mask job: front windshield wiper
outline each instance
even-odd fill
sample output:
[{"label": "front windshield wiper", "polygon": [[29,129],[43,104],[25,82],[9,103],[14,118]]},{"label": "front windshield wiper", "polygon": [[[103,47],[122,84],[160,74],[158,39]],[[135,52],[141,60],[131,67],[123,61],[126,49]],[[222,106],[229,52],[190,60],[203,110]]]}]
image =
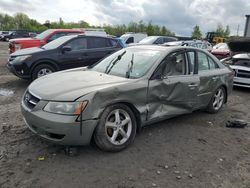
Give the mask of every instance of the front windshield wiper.
[{"label": "front windshield wiper", "polygon": [[133,52],[131,60],[128,65],[128,69],[126,73],[126,78],[130,78],[130,75],[132,71],[134,63],[134,54]]},{"label": "front windshield wiper", "polygon": [[105,70],[105,73],[108,74],[109,74],[112,69],[114,66],[121,58],[126,52],[125,50],[124,52],[116,57],[110,61],[110,62],[107,66]]}]

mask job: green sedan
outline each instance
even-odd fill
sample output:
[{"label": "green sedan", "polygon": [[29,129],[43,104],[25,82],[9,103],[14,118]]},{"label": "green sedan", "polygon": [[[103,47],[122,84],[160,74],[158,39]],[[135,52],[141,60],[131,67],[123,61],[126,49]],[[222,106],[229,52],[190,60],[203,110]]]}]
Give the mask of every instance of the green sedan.
[{"label": "green sedan", "polygon": [[66,145],[88,145],[92,139],[100,149],[107,151],[119,151],[125,148],[132,143],[137,133],[143,126],[183,114],[190,113],[199,109],[204,109],[211,113],[216,113],[222,108],[232,90],[233,78],[233,71],[221,63],[213,56],[207,52],[200,49],[188,47],[167,47],[159,46],[141,45],[126,48],[114,53],[92,66],[63,71],[51,74],[40,78],[31,83],[24,94],[21,104],[22,112],[25,121],[30,130],[36,134],[46,139],[59,144]]}]

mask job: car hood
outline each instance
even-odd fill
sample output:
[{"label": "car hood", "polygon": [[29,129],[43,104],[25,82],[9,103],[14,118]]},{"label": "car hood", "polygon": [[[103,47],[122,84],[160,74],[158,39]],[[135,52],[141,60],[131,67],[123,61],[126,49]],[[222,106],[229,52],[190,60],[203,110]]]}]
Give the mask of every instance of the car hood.
[{"label": "car hood", "polygon": [[18,50],[11,54],[11,56],[16,56],[27,55],[39,52],[44,51],[44,49],[37,47],[33,47],[31,48],[27,48]]},{"label": "car hood", "polygon": [[24,42],[35,41],[41,41],[39,39],[31,38],[17,38],[15,39],[11,39],[10,42],[16,42],[20,43],[24,41]]},{"label": "car hood", "polygon": [[102,73],[94,71],[88,70],[85,68],[81,68],[79,69],[73,69],[65,71],[59,72],[46,76],[40,78],[31,83],[28,89],[31,93],[33,93],[38,96],[43,100],[58,101],[73,101],[80,97],[90,93],[111,87],[116,86],[130,82],[133,80],[120,77],[109,75]]},{"label": "car hood", "polygon": [[235,39],[228,42],[228,45],[231,51],[235,53],[250,53],[250,38],[244,38],[240,39]]}]

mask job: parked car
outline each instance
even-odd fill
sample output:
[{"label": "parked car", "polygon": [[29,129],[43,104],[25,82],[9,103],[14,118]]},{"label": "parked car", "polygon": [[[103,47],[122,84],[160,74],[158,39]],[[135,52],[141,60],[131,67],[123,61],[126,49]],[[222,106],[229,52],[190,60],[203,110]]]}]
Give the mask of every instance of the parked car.
[{"label": "parked car", "polygon": [[89,65],[93,64],[108,55],[124,47],[122,43],[118,40],[110,38],[104,37],[99,37],[80,35],[69,35],[67,36],[61,37],[47,44],[42,47],[36,47],[18,50],[10,55],[7,65],[8,68],[12,73],[21,78],[28,79],[35,79],[42,76],[49,74],[53,72],[66,69]]},{"label": "parked car", "polygon": [[137,132],[142,127],[149,124],[179,115],[189,113],[198,109],[205,109],[211,113],[215,113],[219,111],[227,101],[227,97],[231,93],[233,78],[233,71],[222,63],[208,52],[196,48],[186,47],[169,47],[146,45],[141,46],[134,46],[125,48],[105,58],[98,63],[92,66],[64,71],[45,76],[38,79],[31,83],[23,97],[21,106],[23,115],[26,123],[31,131],[40,136],[57,144],[70,145],[87,145],[93,139],[99,148],[106,151],[119,151],[125,148],[132,143]]},{"label": "parked car", "polygon": [[211,52],[212,48],[212,46],[209,42],[200,40],[189,40],[187,41],[176,41],[164,43],[163,46],[188,46],[197,48],[206,50],[210,52]]},{"label": "parked car", "polygon": [[212,50],[211,53],[219,59],[222,59],[230,56],[231,54],[230,50],[229,49],[227,43],[218,43],[220,44],[216,44],[215,47],[214,45]]},{"label": "parked car", "polygon": [[2,40],[4,41],[8,41],[12,39],[21,38],[26,38],[30,37],[30,36],[28,31],[13,31],[8,34],[3,35]]},{"label": "parked car", "polygon": [[12,32],[8,31],[1,31],[0,34],[0,41],[3,41],[3,39],[5,35],[8,35]]},{"label": "parked car", "polygon": [[159,44],[163,44],[168,42],[177,41],[178,39],[174,37],[162,36],[151,36],[147,37],[140,41],[139,43],[133,45],[146,45]]},{"label": "parked car", "polygon": [[[228,45],[232,53],[240,53],[228,58],[222,59],[221,62],[228,64],[234,71],[235,73],[233,86],[245,87],[250,88],[250,45],[250,41],[244,40],[243,38],[242,42],[240,39],[240,41],[236,40],[228,43]],[[241,53],[244,52],[246,53]]]},{"label": "parked car", "polygon": [[[16,50],[33,47],[39,47],[44,45],[60,37],[70,34],[77,34],[82,33],[84,32],[78,29],[49,29],[41,33],[33,38],[24,38],[14,39],[9,42],[9,52],[10,54],[15,52]],[[29,35],[28,37],[30,37]]]},{"label": "parked car", "polygon": [[137,43],[148,36],[146,33],[133,33],[130,32],[126,33],[120,37],[124,42],[125,44],[136,43]]}]

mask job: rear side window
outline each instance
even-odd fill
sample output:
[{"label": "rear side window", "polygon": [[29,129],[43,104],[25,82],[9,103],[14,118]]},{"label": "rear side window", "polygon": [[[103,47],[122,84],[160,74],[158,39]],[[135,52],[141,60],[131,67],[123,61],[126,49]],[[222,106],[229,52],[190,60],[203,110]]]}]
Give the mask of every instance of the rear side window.
[{"label": "rear side window", "polygon": [[110,38],[109,42],[112,48],[113,47],[117,47],[119,45],[117,40],[111,39]]},{"label": "rear side window", "polygon": [[211,70],[219,68],[218,64],[211,58],[207,55],[205,53],[199,52],[198,53],[198,70],[201,71],[207,70]]},{"label": "rear side window", "polygon": [[209,70],[209,64],[208,60],[207,55],[201,52],[198,52],[198,70],[201,71]]},{"label": "rear side window", "polygon": [[111,45],[108,39],[104,38],[92,37],[87,39],[87,43],[88,49],[97,48],[102,48],[111,47]]},{"label": "rear side window", "polygon": [[208,58],[209,62],[209,66],[210,70],[219,68],[218,64],[213,60],[209,57]]}]

